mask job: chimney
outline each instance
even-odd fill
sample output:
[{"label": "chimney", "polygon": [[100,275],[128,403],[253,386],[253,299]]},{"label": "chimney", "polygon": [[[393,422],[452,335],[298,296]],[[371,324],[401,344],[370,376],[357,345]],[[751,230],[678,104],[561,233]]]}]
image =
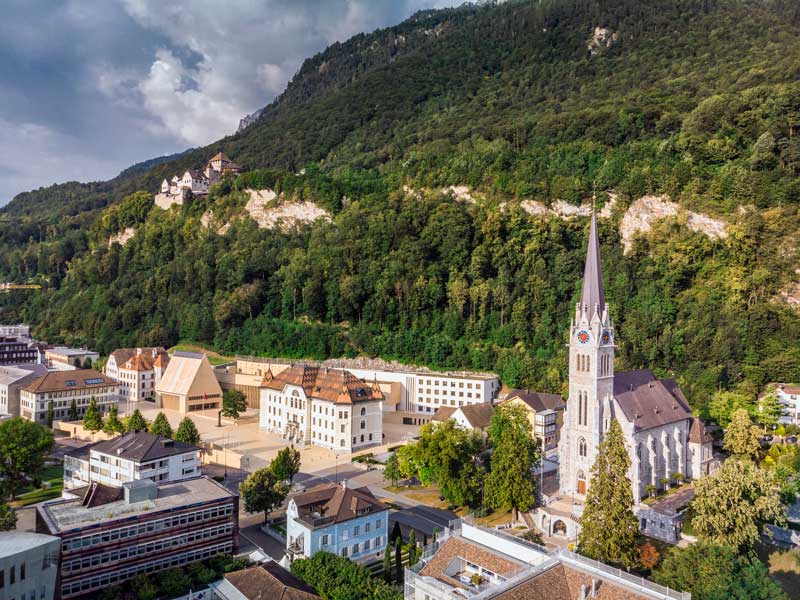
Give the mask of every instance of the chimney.
[{"label": "chimney", "polygon": [[343,479],[341,482],[341,486],[343,490],[346,490],[347,488],[347,479]]}]

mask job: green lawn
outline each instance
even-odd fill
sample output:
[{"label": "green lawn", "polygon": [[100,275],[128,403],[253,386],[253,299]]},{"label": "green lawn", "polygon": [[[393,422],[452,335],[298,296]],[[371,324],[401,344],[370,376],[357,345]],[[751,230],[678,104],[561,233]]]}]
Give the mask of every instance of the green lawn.
[{"label": "green lawn", "polygon": [[63,467],[59,466],[49,466],[43,472],[42,477],[42,481],[51,484],[48,488],[42,487],[35,490],[32,485],[26,486],[20,490],[15,500],[10,503],[12,506],[21,507],[60,497],[63,489]]},{"label": "green lawn", "polygon": [[229,362],[235,359],[233,357],[225,356],[196,344],[186,343],[179,343],[168,350],[169,354],[178,351],[200,353],[205,353],[211,365],[215,366]]}]

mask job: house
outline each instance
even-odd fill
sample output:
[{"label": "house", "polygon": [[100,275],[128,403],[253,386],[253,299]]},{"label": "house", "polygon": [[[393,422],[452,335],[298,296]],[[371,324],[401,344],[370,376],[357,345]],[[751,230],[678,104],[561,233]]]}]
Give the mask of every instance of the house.
[{"label": "house", "polygon": [[0,339],[0,366],[26,364],[38,363],[38,354],[36,346],[29,340],[14,336],[2,336]]},{"label": "house", "polygon": [[25,364],[16,366],[0,366],[0,416],[4,416],[13,417],[20,416],[20,390],[34,380],[42,377],[47,374],[47,368],[40,364]]},{"label": "house", "polygon": [[146,400],[154,401],[157,386],[169,361],[169,356],[163,347],[151,347],[147,348],[128,348],[118,349],[110,354],[104,370],[106,375],[119,382],[120,400],[136,402]]},{"label": "house", "polygon": [[780,384],[775,386],[775,392],[782,409],[782,413],[779,419],[779,424],[800,426],[800,385]]},{"label": "house", "polygon": [[215,600],[322,600],[313,588],[295,576],[289,571],[274,561],[269,560],[261,564],[225,574],[223,579],[210,585]]},{"label": "house", "polygon": [[326,551],[358,561],[372,561],[382,557],[388,538],[388,507],[376,499],[367,487],[352,489],[344,483],[322,483],[290,498],[286,512],[287,552],[290,559],[310,557],[319,551]]},{"label": "house", "polygon": [[565,404],[561,396],[557,394],[544,393],[512,388],[500,404],[508,406],[517,406],[522,408],[526,413],[530,422],[532,434],[540,441],[540,446],[546,454],[556,452],[558,445],[559,435],[563,422],[563,416]]},{"label": "house", "polygon": [[296,443],[317,445],[339,452],[349,453],[359,449],[380,444],[382,440],[382,394],[377,386],[369,384],[345,370],[299,365],[285,370],[275,376],[268,371],[262,383],[260,406],[260,428],[277,433]]},{"label": "house", "polygon": [[7,531],[0,534],[0,599],[5,600],[25,599],[34,600],[53,600],[56,596],[56,586],[58,571],[58,561],[60,549],[60,541],[58,537],[23,531]]},{"label": "house", "polygon": [[175,481],[193,478],[201,473],[201,449],[190,444],[143,432],[130,432],[112,439],[95,443],[83,448],[68,452],[64,459],[64,489],[74,489],[96,482],[113,487],[119,487],[126,482],[144,479],[150,479],[156,482]]},{"label": "house", "polygon": [[98,411],[102,414],[108,413],[118,401],[118,383],[94,369],[76,369],[61,371],[51,371],[20,389],[20,417],[42,424],[46,423],[49,406],[52,401],[55,419],[64,419],[68,417],[70,406],[74,400],[79,418],[83,418],[92,398],[96,401]]},{"label": "house", "polygon": [[460,407],[455,407],[443,406],[438,408],[432,419],[433,422],[444,422],[450,419],[455,420],[458,425],[465,429],[481,431],[485,431],[491,421],[491,417],[494,411],[494,406],[490,403],[485,403],[481,404],[473,404]]},{"label": "house", "polygon": [[234,554],[238,548],[238,496],[217,482],[203,476],[185,480],[158,484],[149,479],[126,482],[120,487],[109,487],[96,482],[82,489],[76,497],[47,502],[37,507],[37,532],[59,537],[61,544],[59,589],[56,597],[66,600],[118,585],[141,574],[154,574],[160,571],[207,559],[218,554]]},{"label": "house", "polygon": [[424,549],[420,562],[405,571],[404,599],[409,600],[448,600],[474,597],[484,599],[511,600],[690,600],[692,596],[650,582],[642,577],[635,577],[564,549],[553,552],[500,530],[486,528],[476,525],[466,518],[440,534],[437,540]]},{"label": "house", "polygon": [[222,403],[222,391],[206,355],[198,353],[184,352],[175,352],[170,359],[161,377],[156,386],[156,393],[157,403],[165,409],[177,411],[183,413],[204,410],[220,410]]}]

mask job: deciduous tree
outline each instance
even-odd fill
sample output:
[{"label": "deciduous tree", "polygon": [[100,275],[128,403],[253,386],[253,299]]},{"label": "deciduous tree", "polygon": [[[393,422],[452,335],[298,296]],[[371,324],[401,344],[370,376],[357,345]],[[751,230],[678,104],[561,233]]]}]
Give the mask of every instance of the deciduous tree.
[{"label": "deciduous tree", "polygon": [[244,393],[239,390],[234,389],[224,390],[223,397],[222,416],[227,418],[238,419],[241,413],[247,410],[247,406],[246,397]]},{"label": "deciduous tree", "polygon": [[116,405],[112,405],[104,424],[103,431],[108,434],[112,435],[124,433],[125,429],[124,425],[118,416],[118,408]]},{"label": "deciduous tree", "polygon": [[0,466],[0,489],[7,496],[13,497],[17,489],[23,485],[27,477],[33,479],[40,475],[47,455],[53,447],[54,443],[53,433],[49,429],[20,417],[15,417],[10,419],[0,422]]},{"label": "deciduous tree", "polygon": [[597,458],[591,470],[592,476],[586,497],[585,508],[580,520],[581,530],[578,540],[578,549],[580,553],[603,562],[632,566],[637,558],[636,543],[639,528],[638,520],[632,511],[633,503],[632,486],[627,474],[630,465],[630,461],[620,423],[613,419],[600,445]]},{"label": "deciduous tree", "polygon": [[147,423],[143,416],[137,407],[128,418],[126,422],[126,431],[130,432],[147,431]]},{"label": "deciduous tree", "polygon": [[277,477],[283,481],[287,481],[292,484],[294,476],[300,471],[301,455],[299,451],[292,445],[282,448],[271,462],[271,468]]},{"label": "deciduous tree", "polygon": [[153,421],[150,425],[149,430],[150,434],[161,436],[167,438],[173,438],[173,431],[166,416],[163,412],[159,412]]},{"label": "deciduous tree", "polygon": [[200,445],[200,435],[194,422],[188,415],[182,419],[179,425],[174,437],[175,440],[194,445]]},{"label": "deciduous tree", "polygon": [[15,511],[8,505],[0,501],[0,532],[5,531],[10,531],[16,529],[17,517]]},{"label": "deciduous tree", "polygon": [[385,481],[391,481],[392,485],[396,485],[397,481],[402,477],[399,466],[397,452],[391,452],[387,458],[384,470],[383,475]]},{"label": "deciduous tree", "polygon": [[76,400],[73,398],[70,403],[68,411],[68,421],[75,421],[79,420],[79,415]]},{"label": "deciduous tree", "polygon": [[278,477],[269,466],[257,470],[250,475],[240,484],[239,492],[244,502],[245,508],[248,512],[264,512],[264,522],[267,523],[269,513],[280,505],[288,495],[289,488],[285,480]]},{"label": "deciduous tree", "polygon": [[725,432],[724,439],[724,448],[738,458],[749,458],[753,459],[758,456],[760,449],[759,437],[758,430],[754,427],[746,410],[742,409],[737,409],[733,414],[732,418]]}]

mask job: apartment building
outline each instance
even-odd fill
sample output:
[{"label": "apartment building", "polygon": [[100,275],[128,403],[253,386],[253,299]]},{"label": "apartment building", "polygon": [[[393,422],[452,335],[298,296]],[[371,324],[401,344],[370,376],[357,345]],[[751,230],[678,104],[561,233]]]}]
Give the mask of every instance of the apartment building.
[{"label": "apartment building", "polygon": [[310,366],[294,366],[274,376],[268,372],[262,384],[260,406],[260,428],[282,435],[291,441],[301,444],[311,444],[346,453],[382,443],[382,394],[376,386],[371,386],[348,371]]},{"label": "apartment building", "polygon": [[388,507],[374,497],[367,487],[351,489],[344,483],[324,483],[290,498],[286,512],[287,520],[287,552],[291,560],[310,557],[320,551],[327,551],[359,562],[376,560],[382,557],[388,538]]},{"label": "apartment building", "polygon": [[528,390],[511,389],[501,404],[509,406],[518,406],[526,412],[531,425],[532,435],[539,439],[541,447],[546,454],[554,454],[557,450],[560,431],[563,424],[563,416],[566,405],[562,397],[557,394],[541,393]]},{"label": "apartment building", "polygon": [[672,590],[631,574],[566,550],[551,551],[502,531],[478,526],[463,518],[441,533],[438,540],[425,548],[421,560],[405,572],[404,596],[406,600],[448,600],[474,597],[483,599],[510,600],[535,599],[560,600],[691,600],[691,594]]},{"label": "apartment building", "polygon": [[800,426],[800,385],[779,384],[774,388],[782,408],[782,413],[779,419],[779,423],[785,425],[793,425]]},{"label": "apartment building", "polygon": [[106,375],[119,382],[119,389],[120,399],[127,402],[154,401],[157,387],[169,362],[169,356],[163,347],[149,347],[147,348],[126,348],[115,350],[109,357],[104,370]]},{"label": "apartment building", "polygon": [[24,324],[0,324],[0,337],[13,337],[22,339],[26,341],[32,341],[30,325]]},{"label": "apartment building", "polygon": [[61,538],[59,597],[65,600],[81,596],[122,583],[144,573],[149,574],[203,560],[218,554],[235,554],[238,549],[238,496],[223,486],[204,476],[181,481],[158,484],[148,479],[127,482],[117,489],[94,483],[85,489],[83,497],[53,501],[37,506],[37,531]]},{"label": "apartment building", "polygon": [[101,413],[107,413],[118,400],[118,383],[112,379],[93,369],[75,369],[77,370],[53,371],[33,381],[20,390],[20,417],[40,423],[46,423],[49,402],[53,402],[55,420],[67,418],[72,400],[76,403],[79,417],[82,418],[93,397],[96,401],[98,409]]},{"label": "apartment building", "polygon": [[69,452],[64,458],[64,489],[73,489],[82,487],[94,482],[117,488],[128,481],[149,479],[155,482],[177,481],[197,477],[201,472],[201,449],[193,445],[148,433],[149,432],[130,432],[112,439],[98,442],[87,447]]},{"label": "apartment building", "polygon": [[60,541],[57,537],[22,531],[9,531],[0,533],[0,600],[51,600],[55,597]]},{"label": "apartment building", "polygon": [[186,352],[175,352],[170,359],[160,379],[156,385],[156,398],[161,407],[183,413],[204,410],[217,410],[221,408],[222,402],[222,391],[212,368],[205,354]]},{"label": "apartment building", "polygon": [[26,364],[15,366],[0,366],[0,417],[14,417],[20,415],[20,390],[34,380],[44,376],[48,372],[45,366],[38,364]]},{"label": "apartment building", "polygon": [[36,347],[28,340],[21,338],[9,336],[2,336],[0,339],[0,365],[11,365],[30,364],[38,362],[38,352]]}]

